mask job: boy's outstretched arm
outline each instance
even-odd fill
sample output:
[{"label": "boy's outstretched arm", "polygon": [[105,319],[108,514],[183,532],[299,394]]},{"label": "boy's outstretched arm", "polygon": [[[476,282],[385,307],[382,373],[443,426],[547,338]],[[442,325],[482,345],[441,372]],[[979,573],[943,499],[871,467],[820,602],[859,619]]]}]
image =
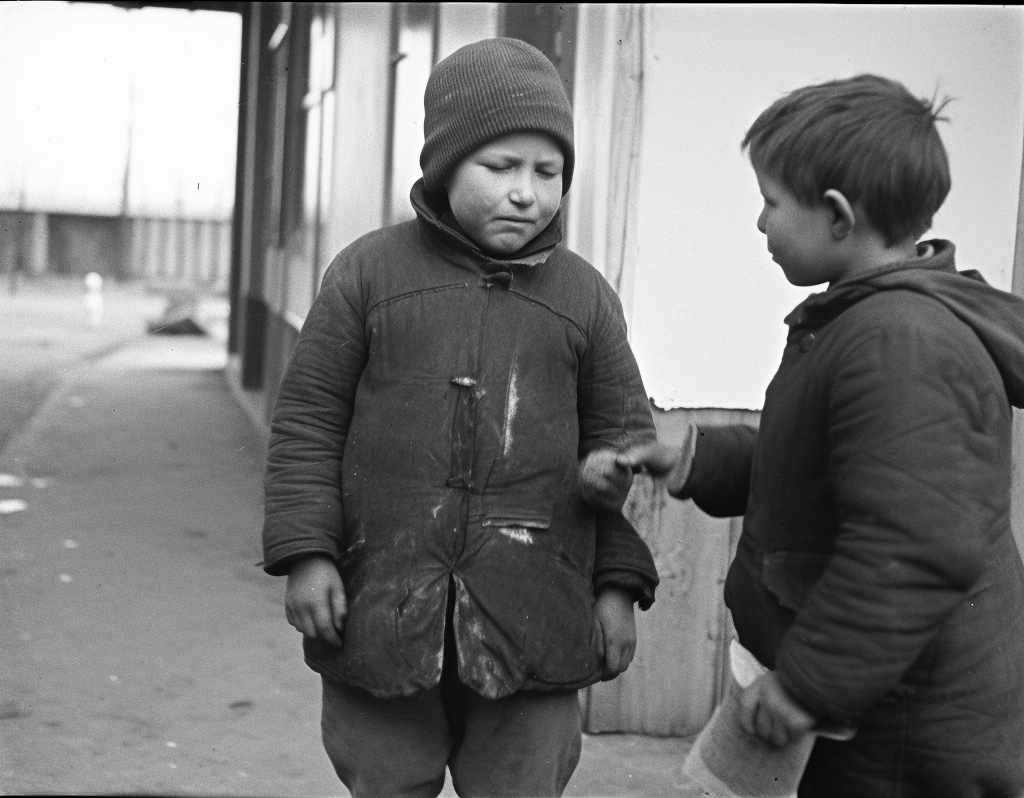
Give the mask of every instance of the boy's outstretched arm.
[{"label": "boy's outstretched arm", "polygon": [[287,621],[305,636],[311,638],[319,638],[337,646],[341,645],[340,635],[347,612],[347,602],[343,583],[335,563],[328,557],[315,555],[299,559],[293,563],[288,573],[285,603]]},{"label": "boy's outstretched arm", "polygon": [[704,512],[717,517],[739,516],[745,513],[750,484],[750,477],[757,429],[743,424],[701,427],[689,423],[680,444],[643,443],[626,448],[617,455],[616,463],[633,471],[644,469],[657,478],[664,478],[669,494],[680,499],[692,499]]}]

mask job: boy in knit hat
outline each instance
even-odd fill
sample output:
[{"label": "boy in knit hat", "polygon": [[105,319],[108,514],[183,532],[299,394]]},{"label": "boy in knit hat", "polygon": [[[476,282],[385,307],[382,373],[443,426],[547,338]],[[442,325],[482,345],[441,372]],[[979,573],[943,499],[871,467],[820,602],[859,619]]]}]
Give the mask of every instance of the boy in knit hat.
[{"label": "boy in knit hat", "polygon": [[305,661],[323,677],[323,739],[333,765],[352,794],[437,795],[449,767],[458,794],[559,795],[577,765],[582,741],[577,689],[624,671],[635,649],[634,602],[648,608],[658,579],[649,550],[620,513],[632,473],[595,452],[653,440],[653,422],[615,293],[595,269],[561,245],[559,205],[571,182],[574,163],[572,111],[557,72],[542,53],[519,40],[493,39],[466,46],[435,66],[426,90],[422,178],[411,191],[417,219],[365,235],[335,257],[301,333],[274,410],[266,483],[265,570],[288,575],[286,609],[289,621],[304,634]]},{"label": "boy in knit hat", "polygon": [[[800,88],[777,100],[758,117],[744,138],[764,201],[756,226],[788,281],[800,287],[828,283],[827,290],[811,295],[785,319],[790,332],[778,371],[768,386],[758,431],[744,426],[700,427],[681,448],[647,444],[620,454],[620,463],[666,476],[667,490],[715,515],[744,515],[743,530],[724,590],[740,642],[768,670],[722,704],[746,750],[776,751],[775,762],[789,762],[788,751],[813,743],[797,793],[803,798],[854,798],[897,795],[907,798],[1018,798],[1024,794],[1024,569],[1010,527],[1012,406],[1024,407],[1024,299],[988,286],[977,271],[957,271],[951,241],[919,241],[951,187],[947,156],[935,124],[939,110],[898,83],[872,74]],[[850,740],[807,737],[836,726],[857,729]],[[712,747],[727,735],[706,737]]]}]

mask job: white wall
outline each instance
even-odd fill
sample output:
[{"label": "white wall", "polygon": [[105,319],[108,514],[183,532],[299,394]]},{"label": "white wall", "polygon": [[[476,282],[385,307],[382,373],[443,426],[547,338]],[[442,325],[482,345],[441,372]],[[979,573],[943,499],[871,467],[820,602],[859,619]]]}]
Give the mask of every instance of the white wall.
[{"label": "white wall", "polygon": [[660,407],[760,408],[766,386],[779,362],[785,338],[784,315],[809,292],[789,286],[767,253],[755,225],[761,200],[752,173],[738,147],[745,131],[760,112],[783,93],[809,83],[871,71],[900,80],[918,96],[951,95],[957,99],[947,109],[951,122],[939,127],[951,159],[953,188],[929,235],[950,238],[958,245],[959,268],[977,268],[997,287],[1010,289],[1024,137],[1022,78],[1024,71],[1024,9],[1012,7],[653,5],[646,9],[643,137],[640,172],[638,249],[631,317],[631,338],[649,393]]},{"label": "white wall", "polygon": [[497,35],[498,17],[498,3],[460,2],[458,3],[441,3],[439,16],[438,61],[442,60],[462,46]]},{"label": "white wall", "polygon": [[333,172],[325,247],[318,269],[324,270],[335,254],[361,235],[381,226],[383,219],[384,187],[383,178],[386,157],[390,32],[390,8],[384,4],[345,3],[341,6],[338,24],[338,58],[335,81],[336,91],[335,117],[333,131]]}]

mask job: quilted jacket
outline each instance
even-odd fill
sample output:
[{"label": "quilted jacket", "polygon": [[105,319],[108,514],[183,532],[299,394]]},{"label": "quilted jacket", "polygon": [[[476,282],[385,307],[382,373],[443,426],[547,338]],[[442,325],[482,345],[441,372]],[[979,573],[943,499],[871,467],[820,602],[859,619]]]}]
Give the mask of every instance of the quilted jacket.
[{"label": "quilted jacket", "polygon": [[800,796],[1024,796],[1024,569],[1010,528],[1012,406],[1024,406],[1024,300],[987,286],[977,272],[956,272],[952,243],[932,240],[930,257],[891,266],[837,285],[804,301],[787,319],[790,330],[781,365],[767,390],[759,430],[737,427],[702,429],[690,478],[680,493],[715,515],[745,515],[738,551],[727,578],[726,596],[741,643],[776,672],[789,693],[815,714],[860,728],[852,742],[818,741],[801,785]]},{"label": "quilted jacket", "polygon": [[421,180],[412,191],[418,219],[368,234],[342,251],[330,266],[300,335],[275,406],[268,462],[264,533],[265,570],[284,574],[294,558],[320,553],[338,561],[350,606],[341,648],[306,638],[306,661],[314,670],[382,697],[407,695],[435,686],[441,674],[446,602],[450,579],[455,587],[453,626],[461,681],[485,697],[497,698],[522,689],[572,689],[598,681],[602,662],[593,644],[593,592],[609,581],[637,591],[642,608],[650,605],[657,577],[650,551],[621,515],[599,517],[581,500],[576,482],[579,457],[594,449],[654,439],[653,421],[615,292],[594,268],[559,244],[559,219],[510,260],[490,259],[462,234],[448,210],[424,194]]}]

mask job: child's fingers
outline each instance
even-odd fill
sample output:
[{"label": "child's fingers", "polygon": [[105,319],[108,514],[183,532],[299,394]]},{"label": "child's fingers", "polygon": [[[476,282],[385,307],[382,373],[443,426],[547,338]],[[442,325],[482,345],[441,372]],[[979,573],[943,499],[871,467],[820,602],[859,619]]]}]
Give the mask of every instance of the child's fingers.
[{"label": "child's fingers", "polygon": [[779,706],[777,711],[791,733],[795,735],[810,730],[818,721],[817,717],[805,709],[798,703],[779,684],[780,696]]},{"label": "child's fingers", "polygon": [[340,632],[343,628],[345,620],[347,616],[347,602],[343,588],[332,590],[330,598],[333,627]]},{"label": "child's fingers", "polygon": [[739,722],[744,731],[749,735],[756,736],[757,732],[755,725],[755,716],[757,709],[757,698],[755,693],[752,688],[747,688],[739,695]]},{"label": "child's fingers", "polygon": [[653,475],[662,475],[671,469],[675,462],[676,452],[674,448],[655,443],[649,443],[631,447],[618,454],[615,462],[621,466],[633,470],[645,468]]},{"label": "child's fingers", "polygon": [[776,719],[772,719],[772,730],[770,736],[771,742],[780,748],[786,745],[791,741],[791,736],[785,725],[781,723]]},{"label": "child's fingers", "polygon": [[336,646],[341,646],[341,641],[334,623],[334,619],[328,607],[317,607],[314,623],[316,633],[311,636],[320,638]]},{"label": "child's fingers", "polygon": [[618,647],[618,654],[615,666],[614,675],[618,675],[626,671],[631,663],[634,652],[632,647],[627,644]]},{"label": "child's fingers", "polygon": [[306,637],[315,637],[315,624],[312,615],[302,607],[293,611],[292,616],[289,621],[294,628]]},{"label": "child's fingers", "polygon": [[764,704],[759,702],[755,710],[753,720],[754,731],[757,737],[765,741],[774,743],[772,736],[773,729],[770,715],[766,711]]},{"label": "child's fingers", "polygon": [[603,628],[600,621],[600,617],[595,612],[594,625],[594,629],[592,639],[594,650],[603,663],[605,658],[605,648]]},{"label": "child's fingers", "polygon": [[638,447],[631,447],[619,453],[616,457],[616,464],[621,467],[630,469],[632,471],[639,470],[642,466],[642,458]]},{"label": "child's fingers", "polygon": [[627,642],[620,642],[608,641],[604,656],[604,679],[614,678],[627,670],[632,660],[634,653],[634,647]]},{"label": "child's fingers", "polygon": [[627,491],[632,484],[633,478],[631,469],[616,464],[615,469],[607,478],[610,485],[617,491]]}]

